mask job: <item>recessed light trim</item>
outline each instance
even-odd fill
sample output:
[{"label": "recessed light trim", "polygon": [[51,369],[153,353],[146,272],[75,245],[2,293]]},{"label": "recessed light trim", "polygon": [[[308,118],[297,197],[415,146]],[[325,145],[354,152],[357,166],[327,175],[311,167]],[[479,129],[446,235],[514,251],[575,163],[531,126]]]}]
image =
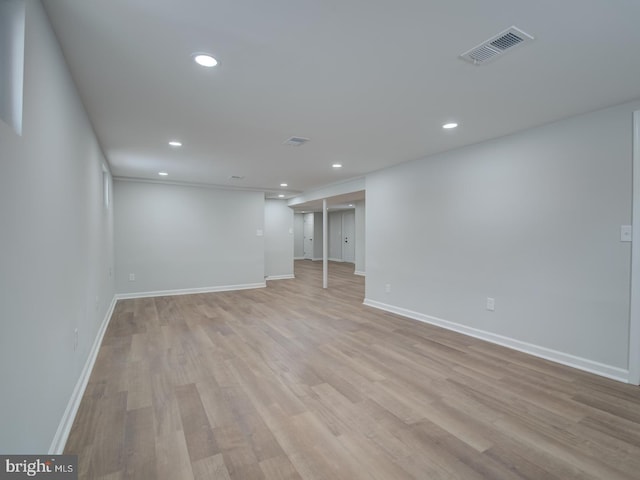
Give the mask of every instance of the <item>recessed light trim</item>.
[{"label": "recessed light trim", "polygon": [[218,61],[214,57],[209,54],[205,53],[194,53],[192,56],[193,60],[199,65],[208,68],[214,67],[218,65]]},{"label": "recessed light trim", "polygon": [[279,198],[283,198],[286,196],[283,194],[279,194],[278,196]]},{"label": "recessed light trim", "polygon": [[458,127],[458,123],[452,122],[444,124],[442,126],[443,129],[453,129]]},{"label": "recessed light trim", "polygon": [[288,187],[288,184],[286,183],[281,183],[280,186],[283,187]]},{"label": "recessed light trim", "polygon": [[168,176],[168,172],[160,171],[162,172],[158,172],[158,175],[161,176]]},{"label": "recessed light trim", "polygon": [[175,147],[177,148],[182,146],[183,145],[182,142],[175,140],[171,140],[173,141],[169,141],[168,144],[173,147]]},{"label": "recessed light trim", "polygon": [[342,168],[343,165],[339,163],[335,163],[331,165],[333,166],[331,167],[336,168]]},{"label": "recessed light trim", "polygon": [[297,137],[293,136],[295,137],[291,137],[283,142],[284,145],[293,146],[298,147],[306,143],[311,140],[310,139],[305,137]]}]

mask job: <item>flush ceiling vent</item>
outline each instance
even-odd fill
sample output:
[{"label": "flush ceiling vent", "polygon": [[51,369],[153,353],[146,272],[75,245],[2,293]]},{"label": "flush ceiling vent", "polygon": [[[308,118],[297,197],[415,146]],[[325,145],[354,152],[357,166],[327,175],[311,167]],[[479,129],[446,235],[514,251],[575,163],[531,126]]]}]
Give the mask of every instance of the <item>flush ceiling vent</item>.
[{"label": "flush ceiling vent", "polygon": [[291,137],[284,142],[282,143],[285,145],[298,147],[306,143],[310,140],[309,138],[299,137]]},{"label": "flush ceiling vent", "polygon": [[496,35],[482,43],[460,55],[461,58],[475,65],[483,64],[503,54],[517,46],[533,41],[534,37],[526,33],[514,26]]}]

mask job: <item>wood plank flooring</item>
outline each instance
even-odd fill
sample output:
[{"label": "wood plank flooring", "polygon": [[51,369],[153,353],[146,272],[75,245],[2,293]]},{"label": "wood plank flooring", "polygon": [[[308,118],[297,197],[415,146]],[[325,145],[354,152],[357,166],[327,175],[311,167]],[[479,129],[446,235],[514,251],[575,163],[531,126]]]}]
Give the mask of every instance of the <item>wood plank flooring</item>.
[{"label": "wood plank flooring", "polygon": [[330,263],[330,289],[321,289],[321,262],[296,261],[296,279],[269,282],[267,289],[118,301],[64,452],[79,455],[80,479],[242,479],[394,479],[604,479],[640,479],[640,389],[552,363],[474,339],[363,306],[364,280],[352,274],[353,265]]}]

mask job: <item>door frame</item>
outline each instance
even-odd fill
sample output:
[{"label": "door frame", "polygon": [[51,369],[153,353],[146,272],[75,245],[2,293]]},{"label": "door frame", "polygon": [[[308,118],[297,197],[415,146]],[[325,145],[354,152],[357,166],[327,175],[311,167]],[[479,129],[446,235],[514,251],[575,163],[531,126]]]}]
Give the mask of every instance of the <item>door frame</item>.
[{"label": "door frame", "polygon": [[629,334],[629,347],[628,382],[635,385],[640,385],[640,110],[633,112],[633,127],[632,200],[632,229],[631,262],[630,303]]}]

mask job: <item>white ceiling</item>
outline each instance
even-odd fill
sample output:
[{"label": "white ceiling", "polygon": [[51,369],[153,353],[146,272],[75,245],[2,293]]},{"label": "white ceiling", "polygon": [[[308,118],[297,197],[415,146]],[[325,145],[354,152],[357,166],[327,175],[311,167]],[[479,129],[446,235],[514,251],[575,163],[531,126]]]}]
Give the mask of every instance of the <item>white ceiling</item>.
[{"label": "white ceiling", "polygon": [[[288,195],[358,176],[378,169],[640,97],[640,2],[633,0],[197,0],[43,0],[102,147],[116,176],[158,179],[157,171],[167,170],[170,180],[265,190],[269,196],[283,191]],[[485,65],[474,66],[457,58],[460,54],[514,24],[536,39]],[[209,51],[221,64],[208,71],[192,62],[191,53]],[[300,148],[281,145],[290,136],[308,137],[312,140]],[[453,119],[461,124],[455,131],[443,131],[440,125]],[[166,143],[175,138],[185,143],[181,149],[171,149]],[[331,168],[335,161],[345,165],[340,171]],[[231,175],[244,176],[243,180],[228,180]]]}]

